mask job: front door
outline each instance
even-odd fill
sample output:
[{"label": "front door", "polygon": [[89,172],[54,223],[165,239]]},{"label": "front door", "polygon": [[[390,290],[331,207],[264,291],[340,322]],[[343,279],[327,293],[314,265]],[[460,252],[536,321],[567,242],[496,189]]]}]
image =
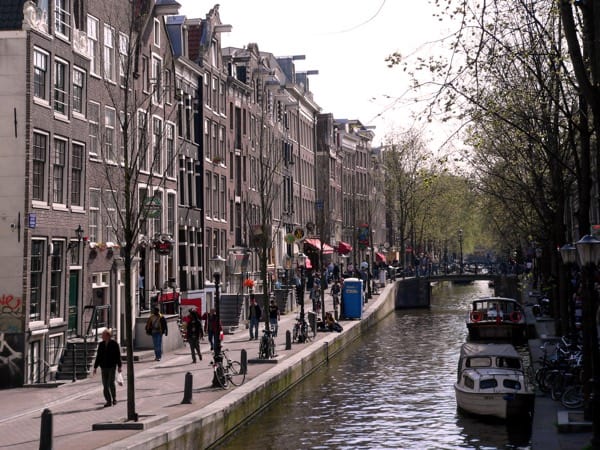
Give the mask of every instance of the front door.
[{"label": "front door", "polygon": [[68,335],[71,336],[77,335],[78,321],[78,303],[79,283],[80,271],[71,271],[69,281],[69,295],[68,318]]}]

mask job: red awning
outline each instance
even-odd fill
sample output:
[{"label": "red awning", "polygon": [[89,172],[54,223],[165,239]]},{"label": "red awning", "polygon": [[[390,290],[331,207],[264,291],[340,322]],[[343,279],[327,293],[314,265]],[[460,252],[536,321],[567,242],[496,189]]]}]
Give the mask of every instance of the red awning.
[{"label": "red awning", "polygon": [[334,249],[329,245],[325,243],[320,243],[322,242],[318,239],[315,238],[311,239],[307,239],[303,242],[308,245],[319,251],[321,250],[321,244],[323,247],[322,246],[324,255],[325,254],[329,254],[333,253]]},{"label": "red awning", "polygon": [[338,253],[344,255],[351,252],[353,248],[352,247],[351,245],[345,242],[341,241],[340,240],[338,244],[337,251]]},{"label": "red awning", "polygon": [[386,258],[384,254],[377,252],[376,255],[376,261],[381,262],[385,262],[386,260]]}]

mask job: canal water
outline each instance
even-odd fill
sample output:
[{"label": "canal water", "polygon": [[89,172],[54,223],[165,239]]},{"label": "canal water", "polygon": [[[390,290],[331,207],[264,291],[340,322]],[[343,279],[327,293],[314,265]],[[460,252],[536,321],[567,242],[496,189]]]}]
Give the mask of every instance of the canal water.
[{"label": "canal water", "polygon": [[492,449],[530,449],[531,430],[529,423],[513,429],[502,423],[463,416],[456,409],[453,385],[455,380],[459,350],[467,335],[465,319],[470,299],[493,294],[485,280],[468,285],[454,285],[448,282],[435,286],[431,308],[396,311],[349,347],[254,419],[218,448],[225,449]]}]

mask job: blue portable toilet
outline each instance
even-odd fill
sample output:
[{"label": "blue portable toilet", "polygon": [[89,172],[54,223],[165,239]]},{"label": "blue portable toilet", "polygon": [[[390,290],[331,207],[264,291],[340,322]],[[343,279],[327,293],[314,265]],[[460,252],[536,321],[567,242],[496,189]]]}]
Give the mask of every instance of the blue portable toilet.
[{"label": "blue portable toilet", "polygon": [[348,278],[343,281],[342,298],[342,316],[347,319],[362,319],[363,301],[363,281],[357,278]]}]

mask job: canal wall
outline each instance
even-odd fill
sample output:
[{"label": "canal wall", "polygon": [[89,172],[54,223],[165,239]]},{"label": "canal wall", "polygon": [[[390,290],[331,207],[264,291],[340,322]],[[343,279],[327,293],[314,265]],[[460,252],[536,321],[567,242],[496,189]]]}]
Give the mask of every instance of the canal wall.
[{"label": "canal wall", "polygon": [[253,379],[199,410],[161,424],[120,442],[113,448],[137,450],[156,449],[193,449],[214,447],[237,429],[322,366],[331,358],[351,344],[369,329],[395,310],[395,302],[398,286],[403,282],[399,281],[388,285],[364,307],[362,320],[342,322],[344,328],[341,333],[317,333],[316,340],[309,344],[294,344],[294,346],[304,346]]}]

